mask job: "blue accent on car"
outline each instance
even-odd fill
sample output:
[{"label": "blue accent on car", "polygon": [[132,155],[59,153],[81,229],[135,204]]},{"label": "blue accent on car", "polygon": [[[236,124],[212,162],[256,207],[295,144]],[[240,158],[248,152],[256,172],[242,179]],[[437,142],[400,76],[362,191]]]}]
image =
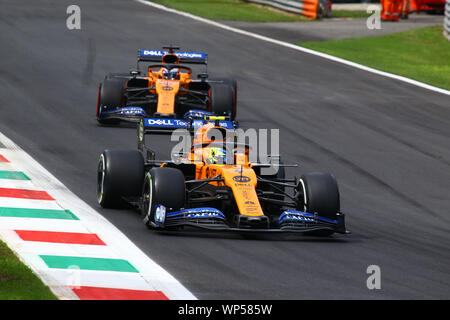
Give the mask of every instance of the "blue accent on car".
[{"label": "blue accent on car", "polygon": [[214,116],[214,113],[208,111],[196,109],[192,109],[185,113],[183,116],[184,119],[203,119],[207,116]]},{"label": "blue accent on car", "polygon": [[[158,118],[144,118],[144,124],[146,128],[174,129],[181,128],[188,128],[189,122],[188,120],[180,119]],[[192,123],[193,128],[196,129],[200,127],[209,122],[215,122],[211,120],[207,120],[195,119]],[[232,121],[227,121],[219,121],[219,126],[228,129],[234,129],[234,125]]]},{"label": "blue accent on car", "polygon": [[139,107],[132,106],[128,107],[118,108],[115,109],[103,111],[100,113],[106,114],[110,114],[115,113],[113,114],[132,115],[139,115],[144,116],[147,114],[146,113],[143,108]]},{"label": "blue accent on car", "polygon": [[179,119],[158,118],[145,118],[144,121],[145,127],[152,128],[175,128],[173,129],[180,128],[186,128],[188,124],[187,120]]},{"label": "blue accent on car", "polygon": [[290,220],[306,222],[318,222],[318,220],[321,220],[325,222],[336,224],[340,221],[339,220],[335,220],[310,213],[294,210],[286,210],[280,215],[279,219],[279,223],[281,223],[286,220]]},{"label": "blue accent on car", "polygon": [[217,218],[225,221],[225,217],[223,213],[219,210],[215,208],[207,207],[202,207],[200,208],[183,209],[181,210],[167,213],[166,216],[167,219],[192,219]]},{"label": "blue accent on car", "polygon": [[[193,61],[199,61],[203,63],[206,63],[207,59],[207,55],[206,53],[196,52],[192,52],[180,51],[178,52],[174,52],[174,54],[178,56],[181,59],[186,62]],[[169,51],[165,50],[150,50],[143,49],[139,50],[139,57],[142,58],[157,58],[161,57],[161,58],[165,55],[169,53]]]}]

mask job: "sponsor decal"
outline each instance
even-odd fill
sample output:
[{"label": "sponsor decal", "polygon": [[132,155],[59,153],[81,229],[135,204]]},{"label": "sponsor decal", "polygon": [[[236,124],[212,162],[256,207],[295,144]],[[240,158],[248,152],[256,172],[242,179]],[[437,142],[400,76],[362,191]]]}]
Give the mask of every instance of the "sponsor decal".
[{"label": "sponsor decal", "polygon": [[290,220],[296,220],[310,222],[315,222],[315,220],[311,218],[303,217],[305,216],[295,215],[286,215],[285,219]]},{"label": "sponsor decal", "polygon": [[[279,222],[281,222],[285,220],[297,221],[308,222],[316,222],[315,216],[314,218],[312,214],[304,213],[303,213],[299,211],[289,211],[289,210],[284,212],[280,215],[280,219]],[[308,217],[307,215],[312,215],[312,217]]]},{"label": "sponsor decal", "polygon": [[235,182],[242,183],[246,183],[251,181],[251,179],[249,177],[241,175],[237,176],[234,176],[233,179]]},{"label": "sponsor decal", "polygon": [[213,217],[217,217],[221,218],[222,216],[219,214],[211,212],[204,212],[202,213],[191,213],[186,215],[187,218],[198,218]]},{"label": "sponsor decal", "polygon": [[174,90],[173,87],[169,86],[163,86],[162,89],[164,91],[173,91]]},{"label": "sponsor decal", "polygon": [[[179,119],[173,119],[153,118],[146,118],[145,121],[145,125],[151,127],[167,127],[180,128],[184,128],[188,126],[188,122],[187,120]],[[192,124],[194,129],[198,128],[204,125],[205,124],[210,122],[211,121],[201,120],[193,120]],[[219,125],[224,128],[230,129],[234,128],[233,127],[232,121],[222,121]]]},{"label": "sponsor decal", "polygon": [[[205,53],[187,52],[175,52],[175,56],[176,55],[181,58],[192,59],[206,59],[206,55]],[[169,53],[168,51],[164,50],[140,50],[140,56],[162,57],[164,55]]]},{"label": "sponsor decal", "polygon": [[182,127],[187,125],[187,123],[185,120],[175,119],[158,119],[148,118],[150,119],[146,119],[146,125],[149,126],[154,126],[159,127],[157,126],[166,127]]},{"label": "sponsor decal", "polygon": [[155,223],[159,225],[163,225],[165,220],[166,214],[166,208],[162,205],[157,205],[155,209],[155,216],[154,214]]},{"label": "sponsor decal", "polygon": [[[128,115],[145,115],[145,111],[140,107],[127,107],[123,108],[120,108],[107,111],[103,111],[102,113],[110,113]],[[109,108],[106,106],[104,106],[104,108]]]},{"label": "sponsor decal", "polygon": [[224,219],[224,215],[218,210],[214,208],[194,208],[190,209],[185,209],[168,213],[168,218],[175,219],[180,218],[180,215],[182,215],[182,218],[215,218]]},{"label": "sponsor decal", "polygon": [[194,118],[202,119],[206,116],[209,116],[214,114],[212,113],[207,111],[201,110],[190,110],[184,114],[183,118],[191,118],[196,119]]}]

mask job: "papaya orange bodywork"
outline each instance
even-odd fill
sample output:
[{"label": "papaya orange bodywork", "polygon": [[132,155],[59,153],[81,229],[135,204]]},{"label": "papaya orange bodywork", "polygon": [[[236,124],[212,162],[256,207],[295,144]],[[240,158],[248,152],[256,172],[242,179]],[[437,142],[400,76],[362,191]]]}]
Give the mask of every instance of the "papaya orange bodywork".
[{"label": "papaya orange bodywork", "polygon": [[180,82],[176,80],[167,80],[157,79],[155,83],[155,89],[158,96],[157,112],[163,114],[169,114],[174,113],[175,109],[175,99],[177,94],[179,90]]},{"label": "papaya orange bodywork", "polygon": [[[238,208],[241,215],[252,216],[263,216],[264,214],[262,209],[256,192],[257,178],[255,173],[248,160],[249,149],[243,147],[235,148],[233,156],[234,160],[233,164],[217,164],[213,163],[209,164],[204,161],[209,157],[212,146],[205,145],[203,144],[213,142],[207,139],[207,132],[212,129],[222,130],[218,127],[214,127],[213,123],[208,123],[197,130],[196,134],[193,141],[193,146],[189,155],[186,161],[196,164],[195,178],[198,180],[217,177],[219,174],[224,181],[213,181],[208,183],[217,186],[226,186],[231,189]],[[217,143],[216,139],[214,142]]]},{"label": "papaya orange bodywork", "polygon": [[157,94],[158,98],[157,109],[156,111],[161,114],[171,114],[175,112],[175,100],[177,95],[183,95],[187,93],[180,91],[180,87],[187,90],[191,81],[191,73],[190,69],[180,66],[177,78],[173,80],[166,80],[163,75],[164,69],[162,66],[155,70],[150,66],[148,69],[148,76],[146,78],[148,82],[149,91],[153,94]]}]

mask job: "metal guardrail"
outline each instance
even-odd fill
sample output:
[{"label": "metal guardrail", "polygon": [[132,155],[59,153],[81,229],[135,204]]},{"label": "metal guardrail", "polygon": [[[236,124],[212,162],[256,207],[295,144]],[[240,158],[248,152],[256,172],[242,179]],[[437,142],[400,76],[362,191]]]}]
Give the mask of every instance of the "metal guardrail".
[{"label": "metal guardrail", "polygon": [[450,39],[450,0],[446,0],[445,10],[444,27],[444,35],[446,36],[449,41]]},{"label": "metal guardrail", "polygon": [[315,18],[323,16],[331,16],[331,13],[325,3],[325,0],[244,0],[242,1],[272,6],[273,7],[290,12],[295,13],[301,14],[308,17]]}]

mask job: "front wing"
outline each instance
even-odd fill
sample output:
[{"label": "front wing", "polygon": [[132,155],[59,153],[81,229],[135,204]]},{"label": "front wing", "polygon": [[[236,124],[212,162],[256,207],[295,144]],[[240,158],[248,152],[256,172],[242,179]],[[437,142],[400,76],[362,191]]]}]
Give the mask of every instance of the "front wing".
[{"label": "front wing", "polygon": [[323,230],[330,230],[335,232],[344,234],[348,233],[345,226],[345,215],[342,213],[338,213],[338,219],[335,220],[308,213],[295,210],[286,210],[279,216],[277,228],[262,228],[240,227],[229,226],[226,222],[225,215],[218,209],[209,207],[201,208],[184,209],[170,212],[166,212],[166,208],[162,206],[157,206],[154,221],[150,222],[152,226],[160,229],[164,229],[181,226],[187,226],[216,231],[238,232],[241,233],[247,232],[256,233],[300,233]]}]

